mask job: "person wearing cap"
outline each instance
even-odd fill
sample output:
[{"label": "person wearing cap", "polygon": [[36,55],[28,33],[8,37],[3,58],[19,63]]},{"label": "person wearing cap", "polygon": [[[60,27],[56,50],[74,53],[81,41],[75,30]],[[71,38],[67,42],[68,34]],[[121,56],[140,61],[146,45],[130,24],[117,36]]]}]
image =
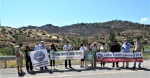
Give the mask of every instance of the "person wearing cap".
[{"label": "person wearing cap", "polygon": [[[142,44],[140,38],[137,38],[135,43],[133,52],[144,52],[144,49]],[[136,68],[136,62],[134,62],[134,64],[133,68]],[[141,63],[140,61],[138,67],[141,68]]]},{"label": "person wearing cap", "polygon": [[[63,50],[68,52],[72,50],[72,46],[68,43],[70,42],[68,41],[65,43],[67,44],[63,46]],[[65,67],[67,70],[67,61],[69,61],[69,67],[72,68],[71,65],[71,59],[65,59]]]},{"label": "person wearing cap", "polygon": [[[118,41],[113,41],[112,46],[111,44],[110,50],[113,54],[115,52],[120,52],[121,51],[121,47],[119,43],[116,42]],[[116,62],[116,67],[119,67],[118,62]],[[115,67],[115,63],[114,61],[112,67]]]},{"label": "person wearing cap", "polygon": [[17,66],[18,73],[24,73],[22,69],[23,61],[23,54],[20,50],[20,46],[16,45],[18,46],[15,46],[15,54],[16,58]]},{"label": "person wearing cap", "polygon": [[[126,53],[130,52],[130,47],[132,46],[131,43],[129,43],[127,39],[124,39],[124,42],[122,46],[122,52]],[[128,68],[129,64],[129,62],[126,62],[126,68]],[[124,66],[124,61],[123,64],[122,69]]]},{"label": "person wearing cap", "polygon": [[[41,41],[40,48],[40,49],[44,49],[49,50],[47,45],[46,45],[44,41]],[[46,69],[48,69],[46,65],[45,68]],[[39,68],[42,70],[43,68],[44,67]]]}]

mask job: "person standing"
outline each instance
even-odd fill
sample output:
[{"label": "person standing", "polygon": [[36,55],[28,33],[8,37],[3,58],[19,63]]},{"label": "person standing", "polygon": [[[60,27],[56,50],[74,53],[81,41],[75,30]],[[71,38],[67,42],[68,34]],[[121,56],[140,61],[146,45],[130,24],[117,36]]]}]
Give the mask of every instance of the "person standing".
[{"label": "person standing", "polygon": [[[107,45],[106,47],[105,43],[102,43],[101,47],[100,45],[100,52],[106,52],[107,50]],[[101,68],[102,66],[105,67],[105,62],[101,62]]]},{"label": "person standing", "polygon": [[[111,44],[110,50],[113,54],[115,52],[120,52],[121,51],[121,47],[119,43],[116,42],[118,41],[113,41],[112,46]],[[116,67],[119,67],[118,62],[116,62]],[[115,67],[115,63],[114,61],[112,67]]]},{"label": "person standing", "polygon": [[[92,68],[94,66],[95,68],[96,66],[96,58],[95,60],[96,53],[98,49],[97,46],[97,42],[95,42],[91,44],[90,48],[92,51],[93,53],[94,51],[94,60],[91,64]],[[95,65],[93,65],[93,64],[94,64]]]},{"label": "person standing", "polygon": [[17,66],[18,73],[24,73],[22,69],[23,61],[23,56],[24,56],[22,52],[20,51],[21,47],[17,45],[16,47],[15,45],[15,54],[16,58]]},{"label": "person standing", "polygon": [[40,42],[37,42],[36,46],[34,47],[34,51],[40,50]]},{"label": "person standing", "polygon": [[[54,44],[55,43],[51,44],[51,48],[50,46],[51,51],[50,52],[57,52],[56,48]],[[51,68],[54,67],[55,69],[55,59],[50,59],[50,64]],[[50,53],[50,54],[51,54],[52,53]]]},{"label": "person standing", "polygon": [[[89,50],[89,44],[84,44],[85,54],[84,54],[86,58],[86,55]],[[85,59],[85,67],[88,67],[88,63]]]},{"label": "person standing", "polygon": [[83,68],[85,63],[85,49],[83,44],[82,43],[79,50],[83,52],[83,58],[81,59],[81,63],[80,67]]},{"label": "person standing", "polygon": [[[40,49],[44,49],[48,50],[48,46],[46,45],[44,41],[41,41]],[[46,65],[45,68],[46,69],[48,69]],[[39,68],[42,70],[43,68],[44,67]]]},{"label": "person standing", "polygon": [[[122,46],[122,50],[125,54],[126,53],[130,52],[130,47],[132,46],[131,43],[129,43],[127,39],[125,39],[123,45]],[[130,67],[129,66],[129,62],[126,62],[126,68]],[[124,67],[124,63],[123,61],[123,66],[121,67]]]},{"label": "person standing", "polygon": [[[63,46],[63,50],[68,52],[72,50],[72,46],[68,43],[70,42],[68,41],[65,43],[67,44]],[[65,67],[67,70],[67,61],[69,61],[69,67],[72,68],[71,65],[71,59],[65,59]]]},{"label": "person standing", "polygon": [[[29,52],[33,50],[28,46],[27,45],[25,51],[26,63],[26,68],[27,72],[32,72],[33,70],[33,68],[30,56],[29,54],[31,53]],[[30,70],[29,71],[29,69],[30,69]]]},{"label": "person standing", "polygon": [[[144,52],[144,49],[142,44],[140,38],[137,38],[135,43],[133,52]],[[134,64],[133,68],[136,68],[136,62],[134,62]],[[141,68],[141,63],[140,61],[138,67]]]}]

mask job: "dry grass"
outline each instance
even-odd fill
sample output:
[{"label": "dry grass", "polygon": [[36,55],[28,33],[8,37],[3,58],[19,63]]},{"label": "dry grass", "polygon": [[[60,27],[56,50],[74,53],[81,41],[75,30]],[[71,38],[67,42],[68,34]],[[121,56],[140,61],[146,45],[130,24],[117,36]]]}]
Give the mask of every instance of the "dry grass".
[{"label": "dry grass", "polygon": [[[17,60],[7,60],[7,67],[8,67],[12,68],[17,66],[16,61]],[[55,61],[56,65],[61,65],[65,63],[65,61],[63,60],[57,60]],[[4,68],[5,66],[5,61],[2,61],[1,59],[0,64],[0,68]],[[74,64],[80,64],[80,60],[71,60],[71,63]],[[23,60],[23,66],[25,66],[25,60]]]}]

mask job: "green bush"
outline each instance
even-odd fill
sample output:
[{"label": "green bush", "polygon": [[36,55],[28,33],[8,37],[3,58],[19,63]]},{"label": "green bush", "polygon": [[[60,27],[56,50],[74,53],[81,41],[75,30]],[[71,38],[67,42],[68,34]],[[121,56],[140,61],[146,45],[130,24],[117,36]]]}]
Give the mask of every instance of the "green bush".
[{"label": "green bush", "polygon": [[8,46],[0,49],[0,54],[3,55],[14,55],[15,54],[15,50],[13,46]]}]

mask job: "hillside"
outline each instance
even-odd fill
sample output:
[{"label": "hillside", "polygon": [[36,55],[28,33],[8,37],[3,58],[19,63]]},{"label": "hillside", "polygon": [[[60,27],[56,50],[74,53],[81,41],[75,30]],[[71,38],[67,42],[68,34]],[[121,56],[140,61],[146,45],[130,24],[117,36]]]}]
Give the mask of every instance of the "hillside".
[{"label": "hillside", "polygon": [[[40,27],[33,26],[23,27],[21,28],[34,29],[39,29],[44,30],[50,33],[66,34],[78,35],[85,36],[101,35],[106,35],[110,32],[108,32],[110,28],[114,28],[115,32],[120,33],[128,33],[137,35],[142,32],[142,33],[149,32],[150,30],[150,25],[146,25],[137,23],[134,23],[129,21],[114,20],[110,21],[101,23],[82,23],[74,24],[66,26],[58,27],[59,26],[54,26],[51,24],[47,24]],[[137,33],[138,32],[140,33]]]},{"label": "hillside", "polygon": [[22,43],[23,44],[23,48],[27,45],[31,45],[29,46],[33,47],[36,45],[36,42],[43,40],[49,45],[53,42],[56,46],[58,50],[62,50],[62,48],[66,41],[70,41],[72,45],[75,50],[79,49],[80,45],[80,44],[85,43],[90,44],[94,42],[94,41],[98,42],[98,46],[99,46],[104,42],[108,45],[110,45],[110,29],[114,31],[115,37],[119,42],[121,44],[123,40],[124,39],[126,38],[130,40],[131,43],[134,43],[135,38],[138,37],[142,38],[142,41],[144,45],[150,45],[150,25],[147,25],[129,22],[130,21],[112,20],[114,21],[110,21],[102,23],[82,23],[74,24],[66,26],[58,27],[60,26],[54,26],[51,24],[47,24],[40,27],[35,26],[31,26],[18,28],[14,28],[3,26],[0,27],[0,46],[1,50],[0,51],[0,55],[5,55],[5,54],[9,55],[14,49],[13,45]]},{"label": "hillside", "polygon": [[62,37],[57,34],[50,34],[47,32],[43,30],[34,29],[30,29],[20,28],[19,29],[8,27],[0,27],[0,47],[3,47],[9,45],[14,45],[21,42],[22,43],[26,45],[27,45],[27,44],[32,42],[32,45],[35,45],[37,41],[38,41],[42,40],[52,42],[59,42],[63,40]]}]

